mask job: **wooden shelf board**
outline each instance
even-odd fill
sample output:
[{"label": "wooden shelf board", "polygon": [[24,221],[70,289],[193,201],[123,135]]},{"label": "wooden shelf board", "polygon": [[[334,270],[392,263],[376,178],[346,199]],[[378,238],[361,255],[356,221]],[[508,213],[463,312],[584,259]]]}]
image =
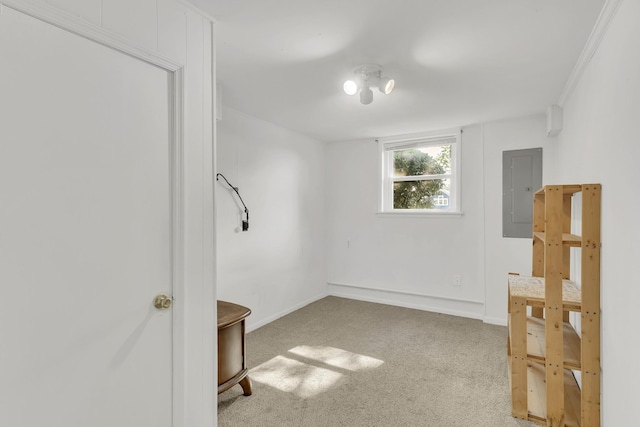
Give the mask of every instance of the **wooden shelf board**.
[{"label": "wooden shelf board", "polygon": [[[543,319],[532,317],[527,317],[527,358],[544,363],[546,355],[545,323]],[[563,325],[564,334],[563,347],[564,364],[565,368],[580,370],[580,344],[580,338],[573,327],[567,321]]]},{"label": "wooden shelf board", "polygon": [[562,187],[563,193],[564,194],[574,194],[582,191],[582,185],[576,184],[572,184],[574,185],[552,185],[543,187],[538,190],[533,195],[540,196],[545,194],[545,189],[548,187]]},{"label": "wooden shelf board", "polygon": [[[546,387],[544,366],[538,363],[533,362],[528,365],[528,416],[529,420],[546,426]],[[564,374],[565,408],[565,427],[580,427],[580,416],[581,412],[580,407],[580,390],[570,370],[565,369]]]},{"label": "wooden shelf board", "polygon": [[[563,246],[576,247],[582,247],[582,237],[574,234],[567,233],[563,233],[562,238]],[[534,238],[539,240],[545,243],[546,233],[544,232],[534,232],[533,234]]]},{"label": "wooden shelf board", "polygon": [[[509,291],[511,296],[523,297],[527,300],[527,305],[539,307],[544,307],[545,301],[545,280],[541,277],[533,277],[514,275],[509,275],[508,278]],[[581,311],[581,289],[576,283],[568,280],[563,280],[563,309],[570,311]]]}]

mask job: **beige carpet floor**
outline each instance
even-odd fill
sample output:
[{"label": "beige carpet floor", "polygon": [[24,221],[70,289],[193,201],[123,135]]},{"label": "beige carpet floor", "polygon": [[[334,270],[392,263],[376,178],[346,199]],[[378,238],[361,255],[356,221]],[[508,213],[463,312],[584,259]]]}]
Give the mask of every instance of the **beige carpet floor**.
[{"label": "beige carpet floor", "polygon": [[245,398],[239,385],[218,396],[218,426],[264,427],[393,426],[528,427],[535,424],[511,418],[507,372],[506,349],[507,329],[470,319],[335,297],[327,297],[247,334],[247,360],[253,385],[253,395]]}]

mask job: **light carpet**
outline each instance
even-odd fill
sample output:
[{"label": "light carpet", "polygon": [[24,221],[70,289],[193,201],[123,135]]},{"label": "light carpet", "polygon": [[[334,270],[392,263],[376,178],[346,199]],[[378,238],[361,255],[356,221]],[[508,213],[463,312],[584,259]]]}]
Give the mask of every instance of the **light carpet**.
[{"label": "light carpet", "polygon": [[239,385],[218,396],[218,426],[275,427],[379,426],[472,427],[528,427],[536,424],[511,418],[506,355],[507,328],[470,319],[386,305],[333,297],[326,297],[246,335],[247,361],[253,386],[253,395],[245,398]]}]

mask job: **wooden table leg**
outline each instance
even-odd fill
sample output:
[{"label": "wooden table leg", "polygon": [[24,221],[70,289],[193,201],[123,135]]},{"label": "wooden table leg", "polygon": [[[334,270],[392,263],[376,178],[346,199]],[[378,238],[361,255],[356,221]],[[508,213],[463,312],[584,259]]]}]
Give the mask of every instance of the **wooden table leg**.
[{"label": "wooden table leg", "polygon": [[251,381],[248,375],[247,374],[239,383],[241,387],[242,387],[244,396],[248,396],[252,395],[252,386]]}]

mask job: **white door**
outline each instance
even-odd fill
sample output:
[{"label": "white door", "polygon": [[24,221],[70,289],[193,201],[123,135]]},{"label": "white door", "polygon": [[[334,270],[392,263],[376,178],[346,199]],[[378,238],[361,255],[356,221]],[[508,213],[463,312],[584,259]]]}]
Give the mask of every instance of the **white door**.
[{"label": "white door", "polygon": [[170,131],[170,75],[162,69],[5,7],[0,20],[0,301],[0,425],[16,427],[160,427],[172,425],[172,310],[158,311],[151,302],[158,293],[172,294]]}]

